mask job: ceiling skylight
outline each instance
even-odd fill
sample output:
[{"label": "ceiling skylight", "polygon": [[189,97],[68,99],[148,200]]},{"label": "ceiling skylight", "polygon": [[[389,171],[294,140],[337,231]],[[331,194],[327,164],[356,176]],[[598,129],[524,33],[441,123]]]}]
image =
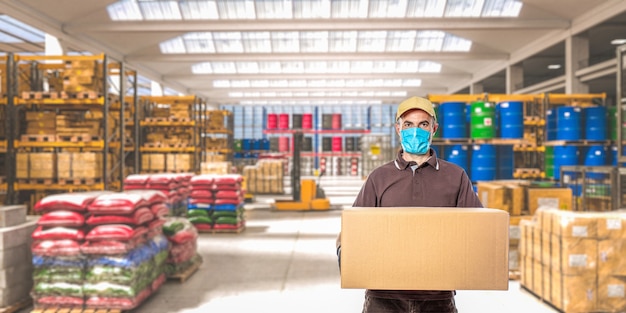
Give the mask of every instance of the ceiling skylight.
[{"label": "ceiling skylight", "polygon": [[31,42],[32,43],[41,43],[45,42],[45,33],[37,29],[23,23],[11,17],[6,15],[0,14],[0,42],[11,43]]},{"label": "ceiling skylight", "polygon": [[255,62],[242,61],[232,62],[214,61],[200,63],[193,65],[191,70],[195,74],[306,74],[330,74],[328,73],[341,74],[358,73],[363,74],[386,73],[437,73],[441,71],[441,63],[426,61],[338,61],[286,61],[282,62],[272,61],[263,61]]},{"label": "ceiling skylight", "polygon": [[405,91],[331,91],[315,91],[311,92],[297,92],[299,93],[291,92],[229,92],[228,96],[232,98],[269,98],[284,97],[289,98],[293,97],[314,98],[328,98],[351,97],[406,97],[409,93]]},{"label": "ceiling skylight", "polygon": [[452,51],[465,52],[471,49],[472,42],[442,31],[393,31],[379,30],[377,31],[318,31],[264,32],[198,32],[188,33],[164,42],[160,44],[161,52],[166,54],[187,53],[293,53],[306,52],[310,53],[339,52],[375,52]]},{"label": "ceiling skylight", "polygon": [[274,100],[269,101],[267,100],[244,100],[237,103],[240,105],[290,105],[300,106],[315,105],[331,105],[335,106],[340,105],[355,105],[355,104],[367,106],[368,105],[381,105],[383,101],[377,100],[359,100],[349,101],[327,100],[316,101],[302,100],[288,100],[290,101]]},{"label": "ceiling skylight", "polygon": [[421,79],[335,79],[327,80],[323,79],[305,80],[240,80],[234,79],[232,80],[217,80],[213,81],[213,87],[218,88],[247,88],[251,87],[258,88],[284,88],[295,87],[300,88],[304,87],[313,88],[333,88],[352,87],[356,88],[369,87],[417,87],[421,86]]},{"label": "ceiling skylight", "polygon": [[301,19],[390,18],[447,17],[518,17],[523,2],[515,0],[450,0],[446,1],[434,0],[345,0],[341,1],[323,0],[198,0],[120,0],[107,7],[110,18],[115,21],[152,20],[195,20],[284,19],[294,20]]}]

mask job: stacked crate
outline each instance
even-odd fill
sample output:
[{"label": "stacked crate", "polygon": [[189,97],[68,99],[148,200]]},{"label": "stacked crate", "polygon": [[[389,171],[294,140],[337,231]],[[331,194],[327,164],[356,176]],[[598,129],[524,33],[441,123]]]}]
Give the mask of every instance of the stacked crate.
[{"label": "stacked crate", "polygon": [[56,153],[52,152],[38,152],[34,153],[20,152],[16,152],[16,178],[19,180],[49,180],[51,181],[56,178],[57,173],[56,164],[57,166],[56,157]]},{"label": "stacked crate", "polygon": [[180,120],[189,120],[191,119],[191,115],[190,106],[188,103],[181,103],[175,102],[171,104],[170,103],[169,112],[169,117],[173,119]]},{"label": "stacked crate", "polygon": [[103,158],[101,153],[89,152],[57,152],[57,177],[59,181],[66,180],[83,180],[90,181],[101,179],[103,176]]},{"label": "stacked crate", "polygon": [[284,160],[272,160],[268,159],[266,160],[259,160],[255,166],[245,166],[243,170],[243,175],[247,185],[247,192],[253,194],[284,194]]},{"label": "stacked crate", "polygon": [[36,111],[32,112],[26,112],[25,118],[26,122],[26,135],[49,135],[53,136],[56,135],[57,121],[57,116],[56,112],[52,111]]},{"label": "stacked crate", "polygon": [[92,92],[101,93],[104,85],[102,69],[101,70],[102,65],[96,60],[74,60],[65,62],[65,68],[63,71],[63,90],[68,93]]},{"label": "stacked crate", "polygon": [[523,260],[522,285],[560,310],[567,312],[624,312],[626,308],[626,262],[623,257],[626,252],[626,212],[571,212],[545,208],[537,211],[534,221],[526,221],[522,223]]}]

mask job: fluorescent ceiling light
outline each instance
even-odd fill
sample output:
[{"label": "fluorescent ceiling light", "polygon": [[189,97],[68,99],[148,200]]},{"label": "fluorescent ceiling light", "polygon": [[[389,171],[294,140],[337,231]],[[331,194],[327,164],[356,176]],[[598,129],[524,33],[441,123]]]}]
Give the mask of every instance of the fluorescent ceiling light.
[{"label": "fluorescent ceiling light", "polygon": [[626,44],[626,39],[613,39],[611,42],[612,45],[619,45]]},{"label": "fluorescent ceiling light", "polygon": [[182,0],[178,1],[170,0],[121,0],[106,7],[112,21],[151,20],[239,20],[288,19],[292,20],[313,19],[414,18],[426,17],[430,18],[469,17],[473,18],[488,17],[518,17],[523,3],[516,0],[352,0],[333,1],[329,0]]},{"label": "fluorescent ceiling light", "polygon": [[[250,62],[246,61],[230,62],[216,62],[218,61],[198,63],[192,66],[192,72],[195,74],[225,74],[248,73],[275,74],[288,74],[319,73],[338,74],[361,73],[365,74],[384,73],[437,73],[441,71],[441,64],[436,62],[424,61],[364,61],[340,62],[326,61],[325,66],[321,65],[319,61],[292,61],[276,62],[270,61]],[[326,68],[326,71],[312,71],[313,65]]]},{"label": "fluorescent ceiling light", "polygon": [[561,67],[561,65],[559,64],[551,64],[547,66],[547,68],[552,70],[556,69],[560,69]]}]

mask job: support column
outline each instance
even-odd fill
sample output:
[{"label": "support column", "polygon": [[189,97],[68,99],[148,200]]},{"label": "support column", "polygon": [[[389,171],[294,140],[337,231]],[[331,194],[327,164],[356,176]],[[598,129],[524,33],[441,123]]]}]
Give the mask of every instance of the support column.
[{"label": "support column", "polygon": [[470,94],[482,94],[484,91],[483,85],[480,83],[472,83],[470,86]]},{"label": "support column", "polygon": [[524,87],[523,82],[524,84],[524,76],[523,67],[519,65],[511,65],[506,68],[506,94],[513,94],[515,91]]},{"label": "support column", "polygon": [[151,84],[151,96],[163,96],[163,89],[161,85],[159,83],[152,81]]},{"label": "support column", "polygon": [[589,41],[587,37],[583,35],[577,35],[566,38],[565,45],[565,93],[572,94],[588,93],[589,89],[588,85],[584,84],[575,76],[575,72],[580,69],[588,66],[589,60]]}]

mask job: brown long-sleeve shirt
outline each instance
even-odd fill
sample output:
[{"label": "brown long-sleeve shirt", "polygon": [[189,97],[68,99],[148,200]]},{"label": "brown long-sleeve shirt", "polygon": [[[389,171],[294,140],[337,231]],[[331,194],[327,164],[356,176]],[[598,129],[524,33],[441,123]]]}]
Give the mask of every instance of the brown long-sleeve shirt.
[{"label": "brown long-sleeve shirt", "polygon": [[[431,159],[417,167],[416,162],[407,162],[402,157],[402,151],[399,152],[396,159],[373,170],[362,187],[352,207],[483,207],[472,186],[470,179],[462,168],[452,163],[437,158],[436,153],[431,148]],[[453,291],[387,290],[367,290],[368,295],[376,297],[396,299],[412,299],[423,300],[430,299],[434,300],[450,298],[454,296]]]}]

